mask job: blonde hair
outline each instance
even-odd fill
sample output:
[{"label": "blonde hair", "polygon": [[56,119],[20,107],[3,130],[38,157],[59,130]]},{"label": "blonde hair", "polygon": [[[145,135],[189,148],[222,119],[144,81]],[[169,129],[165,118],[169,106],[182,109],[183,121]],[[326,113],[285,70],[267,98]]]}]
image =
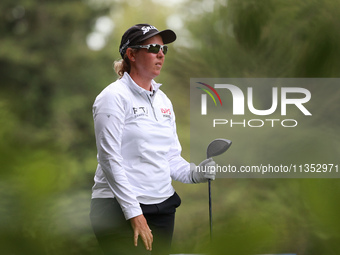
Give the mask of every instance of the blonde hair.
[{"label": "blonde hair", "polygon": [[[131,67],[131,65],[128,56],[125,54],[123,59],[122,59],[115,61],[114,62],[113,67],[115,71],[119,77],[119,80],[123,76],[125,72],[130,73]],[[135,51],[137,51],[137,49],[132,49]]]}]

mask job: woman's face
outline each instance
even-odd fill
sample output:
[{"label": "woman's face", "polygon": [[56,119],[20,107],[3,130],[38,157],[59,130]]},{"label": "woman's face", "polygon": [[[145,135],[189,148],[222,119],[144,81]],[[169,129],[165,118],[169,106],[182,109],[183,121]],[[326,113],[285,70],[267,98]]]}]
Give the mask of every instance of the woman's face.
[{"label": "woman's face", "polygon": [[[143,48],[141,48],[136,52],[135,57],[134,67],[138,74],[140,76],[147,79],[152,79],[159,75],[163,64],[164,62],[164,54],[161,49],[157,54],[155,53],[149,53],[147,49]],[[161,36],[159,34],[155,36],[148,39],[143,42],[143,45],[154,44],[158,44],[163,45],[163,41]]]}]

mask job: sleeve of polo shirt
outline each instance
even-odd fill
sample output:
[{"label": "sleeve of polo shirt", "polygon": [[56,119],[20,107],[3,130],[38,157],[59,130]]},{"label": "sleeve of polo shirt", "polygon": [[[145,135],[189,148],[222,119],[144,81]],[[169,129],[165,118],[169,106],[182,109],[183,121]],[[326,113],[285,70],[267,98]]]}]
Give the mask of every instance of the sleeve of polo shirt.
[{"label": "sleeve of polo shirt", "polygon": [[[173,114],[172,126],[173,126],[174,141],[168,153],[168,159],[170,166],[170,170],[171,178],[176,181],[179,181],[183,183],[193,183],[190,173],[190,163],[187,162],[181,155],[182,148],[179,141],[176,129],[175,115]],[[172,111],[174,113],[173,108]]]},{"label": "sleeve of polo shirt", "polygon": [[94,122],[99,164],[100,164],[109,185],[113,193],[120,205],[127,220],[142,214],[142,211],[125,173],[125,170],[122,166],[123,159],[121,153],[121,146],[122,134],[124,126],[126,105],[124,103],[124,99],[120,96],[112,93],[98,99],[94,106]]}]

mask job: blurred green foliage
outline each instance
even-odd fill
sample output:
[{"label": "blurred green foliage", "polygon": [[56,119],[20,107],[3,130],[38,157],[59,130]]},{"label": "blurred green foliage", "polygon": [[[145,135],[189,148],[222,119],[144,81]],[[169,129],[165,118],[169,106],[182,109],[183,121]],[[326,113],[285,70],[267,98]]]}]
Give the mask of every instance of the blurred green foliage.
[{"label": "blurred green foliage", "polygon": [[[179,135],[182,142],[184,156],[189,159],[189,78],[195,77],[337,77],[340,69],[340,6],[337,0],[302,0],[266,0],[174,1],[167,4],[155,1],[82,1],[78,0],[66,1],[2,0],[0,4],[0,67],[1,82],[0,93],[0,240],[1,254],[98,254],[99,250],[91,230],[88,215],[93,176],[96,165],[96,154],[91,109],[95,96],[116,77],[112,70],[112,61],[119,58],[118,47],[121,35],[127,28],[136,23],[151,23],[162,29],[168,25],[167,18],[174,15],[182,18],[183,26],[178,28],[179,42],[172,45],[163,72],[157,80],[165,84],[162,88],[172,100],[175,108]],[[275,179],[217,179],[213,186],[214,233],[213,254],[295,253],[301,255],[339,254],[339,203],[340,187],[337,180],[317,179],[313,180]],[[184,203],[178,210],[174,240],[174,253],[201,253],[209,251],[207,192],[205,185],[174,184]],[[96,20],[104,16],[110,17],[114,23],[114,29],[106,39],[107,45],[99,51],[90,51],[85,40],[95,29]],[[336,116],[327,116],[327,108],[339,109],[338,96],[334,96],[324,107],[325,119],[331,128],[338,128],[331,120]]]}]

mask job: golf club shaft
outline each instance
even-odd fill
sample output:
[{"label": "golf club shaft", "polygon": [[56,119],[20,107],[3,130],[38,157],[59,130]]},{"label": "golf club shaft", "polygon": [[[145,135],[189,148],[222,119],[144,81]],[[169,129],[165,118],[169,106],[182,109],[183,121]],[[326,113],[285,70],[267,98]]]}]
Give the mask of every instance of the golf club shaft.
[{"label": "golf club shaft", "polygon": [[[207,159],[211,158],[211,157],[220,155],[226,151],[230,146],[232,142],[230,140],[218,138],[219,139],[216,139],[209,144],[207,148]],[[209,178],[208,183],[209,205],[209,211],[210,231],[210,242],[212,242],[212,208],[211,189],[211,181]]]},{"label": "golf club shaft", "polygon": [[212,240],[212,210],[211,195],[211,181],[209,178],[208,182],[209,198],[209,213],[210,229],[210,240]]}]

